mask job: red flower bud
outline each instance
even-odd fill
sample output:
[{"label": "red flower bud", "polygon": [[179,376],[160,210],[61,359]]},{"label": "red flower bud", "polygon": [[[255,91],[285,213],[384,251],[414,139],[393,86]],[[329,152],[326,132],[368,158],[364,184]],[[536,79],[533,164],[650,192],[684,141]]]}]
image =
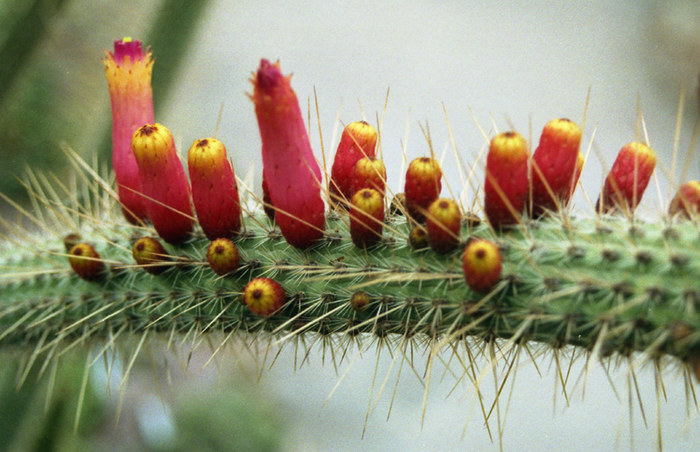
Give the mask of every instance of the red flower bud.
[{"label": "red flower bud", "polygon": [[149,217],[158,234],[169,243],[179,243],[187,239],[193,228],[193,222],[190,198],[190,187],[181,162],[176,151],[172,135],[166,127],[158,123],[141,126],[133,135],[131,145],[139,170],[142,190],[146,198],[146,206]]},{"label": "red flower bud", "polygon": [[656,158],[654,151],[644,143],[638,142],[631,142],[624,146],[620,151],[605,181],[603,189],[596,205],[596,210],[602,213],[607,213],[619,209],[627,213],[633,212],[639,203],[655,168]]},{"label": "red flower bud", "polygon": [[461,226],[461,214],[458,205],[450,199],[444,198],[439,198],[428,207],[426,219],[426,223],[428,235],[428,241],[431,248],[438,253],[447,253],[457,248],[459,244],[459,237]]},{"label": "red flower bud", "polygon": [[442,187],[441,182],[442,172],[439,163],[435,159],[427,157],[415,158],[410,164],[406,172],[405,187],[405,192],[406,208],[410,216],[417,222],[422,222],[425,218],[425,211],[431,203],[438,198]]},{"label": "red flower bud", "polygon": [[497,229],[503,226],[517,223],[524,209],[528,192],[528,163],[529,155],[525,139],[519,134],[515,132],[504,132],[493,138],[490,144],[486,165],[486,178],[484,186],[485,197],[484,202],[485,212],[492,226]]},{"label": "red flower bud", "polygon": [[364,157],[374,157],[376,152],[377,132],[371,125],[364,121],[358,121],[348,124],[344,129],[335,156],[331,171],[331,180],[329,189],[333,203],[344,200],[348,202],[356,191],[362,188],[375,188],[365,185],[354,190],[353,181],[356,163]]},{"label": "red flower bud", "polygon": [[554,211],[567,205],[572,191],[571,187],[577,168],[579,149],[582,133],[579,127],[573,122],[567,119],[556,119],[547,123],[542,132],[539,145],[533,155],[530,171],[531,173],[533,216],[541,216],[546,210]]},{"label": "red flower bud", "polygon": [[219,140],[212,138],[205,138],[194,142],[188,152],[188,167],[192,188],[192,196],[199,223],[206,236],[211,240],[219,238],[236,236],[239,232],[241,227],[241,209],[235,176],[232,166],[227,157],[226,148]]},{"label": "red flower bud", "polygon": [[687,219],[691,219],[700,215],[700,181],[689,181],[680,186],[676,194],[672,200],[669,207],[669,213],[671,216],[678,215]]}]

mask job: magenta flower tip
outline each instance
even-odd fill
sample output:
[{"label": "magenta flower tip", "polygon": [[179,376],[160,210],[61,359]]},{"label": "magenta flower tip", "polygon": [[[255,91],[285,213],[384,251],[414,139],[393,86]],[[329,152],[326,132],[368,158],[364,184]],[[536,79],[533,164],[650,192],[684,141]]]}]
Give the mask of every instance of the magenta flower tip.
[{"label": "magenta flower tip", "polygon": [[275,86],[279,85],[284,78],[281,72],[278,64],[269,63],[271,62],[266,59],[261,59],[260,66],[256,76],[256,85],[261,91],[266,92],[270,91]]},{"label": "magenta flower tip", "polygon": [[117,64],[121,64],[126,57],[128,57],[133,61],[143,59],[143,50],[141,40],[133,40],[130,38],[125,38],[121,40],[114,41],[114,52],[112,56]]}]

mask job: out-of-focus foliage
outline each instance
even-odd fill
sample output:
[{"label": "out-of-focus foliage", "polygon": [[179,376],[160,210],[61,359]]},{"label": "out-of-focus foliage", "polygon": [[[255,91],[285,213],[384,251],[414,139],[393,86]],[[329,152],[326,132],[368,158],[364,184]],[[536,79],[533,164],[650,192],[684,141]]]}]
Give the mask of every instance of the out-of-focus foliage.
[{"label": "out-of-focus foliage", "polygon": [[155,104],[157,113],[167,95],[202,14],[208,5],[207,1],[162,0],[143,3],[134,0],[82,2],[75,0],[11,0],[0,3],[0,160],[0,191],[14,199],[25,199],[24,189],[17,179],[23,175],[25,167],[29,166],[33,169],[48,169],[59,174],[65,170],[65,160],[58,146],[63,141],[84,155],[99,155],[101,161],[109,161],[111,146],[110,135],[109,98],[101,58],[105,49],[111,49],[114,40],[126,36],[143,40],[158,56],[153,78]]}]

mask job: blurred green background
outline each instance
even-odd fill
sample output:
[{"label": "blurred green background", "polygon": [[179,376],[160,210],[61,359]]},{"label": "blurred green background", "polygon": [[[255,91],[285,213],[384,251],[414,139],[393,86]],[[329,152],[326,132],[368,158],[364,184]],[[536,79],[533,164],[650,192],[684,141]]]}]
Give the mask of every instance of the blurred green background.
[{"label": "blurred green background", "polygon": [[[658,170],[661,200],[653,188],[645,196],[643,208],[657,214],[681,171],[689,178],[700,179],[700,157],[690,138],[698,113],[697,81],[700,70],[700,11],[695,0],[678,1],[501,2],[490,4],[455,1],[324,2],[319,0],[235,2],[222,1],[152,1],[4,0],[0,7],[0,191],[15,199],[27,199],[19,181],[26,167],[63,174],[69,171],[59,145],[64,142],[90,160],[96,154],[102,163],[109,162],[110,136],[109,97],[101,58],[114,40],[128,35],[150,45],[155,57],[153,84],[156,118],[173,130],[181,155],[194,139],[216,133],[227,145],[239,176],[259,180],[259,141],[252,106],[244,94],[250,88],[247,79],[262,57],[281,60],[284,73],[294,72],[293,84],[305,110],[317,89],[325,151],[330,159],[342,124],[364,117],[382,125],[382,143],[392,189],[399,189],[402,146],[410,159],[429,151],[417,123],[429,123],[436,152],[451,155],[451,141],[442,110],[446,108],[458,152],[470,163],[484,143],[471,114],[487,129],[513,127],[536,136],[545,121],[563,115],[581,122],[589,87],[592,92],[584,138],[587,147],[596,129],[592,155],[582,179],[593,199],[607,166],[624,143],[638,137],[638,104],[643,109],[651,141],[665,167]],[[65,357],[56,373],[54,397],[46,403],[46,377],[37,385],[33,373],[18,391],[16,372],[22,360],[8,352],[0,355],[0,447],[22,450],[318,450],[449,450],[494,447],[474,413],[466,444],[461,435],[467,417],[463,393],[442,400],[453,384],[439,385],[429,403],[425,428],[420,428],[423,388],[416,378],[404,377],[389,421],[386,395],[370,418],[366,440],[360,438],[375,366],[375,349],[365,350],[333,400],[320,408],[339,376],[317,349],[309,355],[313,364],[293,373],[294,355],[282,352],[275,367],[258,379],[256,365],[226,355],[222,368],[171,377],[187,357],[176,359],[155,347],[154,357],[140,361],[127,391],[121,421],[115,426],[119,372],[114,370],[111,395],[104,392],[109,371],[93,366],[78,435],[73,434],[75,410],[86,363],[81,356]],[[592,377],[585,401],[566,410],[552,410],[553,370],[541,376],[531,368],[521,369],[504,439],[507,449],[601,449],[620,441],[624,448],[632,429],[638,448],[655,447],[653,425],[648,428],[635,411],[634,429],[627,428],[627,402],[617,402],[604,373]],[[683,383],[671,378],[664,428],[672,433],[664,445],[682,449],[698,443],[697,415],[686,423]],[[679,149],[688,162],[669,174],[680,90],[686,94]],[[648,411],[653,411],[653,372],[640,375]],[[445,177],[454,185],[461,180],[457,165],[446,164]],[[378,379],[391,369],[391,356],[385,352],[380,359]],[[312,119],[311,145],[320,153],[318,126]],[[588,202],[578,193],[577,205],[585,210]],[[386,115],[383,110],[387,88],[391,88]],[[610,378],[624,381],[623,370]]]},{"label": "blurred green background", "polygon": [[207,1],[188,2],[167,0],[152,2],[123,1],[117,2],[86,2],[63,0],[7,0],[0,3],[0,126],[0,157],[4,163],[0,168],[0,190],[14,199],[24,197],[24,191],[15,179],[23,173],[24,167],[55,170],[65,165],[65,158],[59,150],[59,143],[66,142],[84,155],[97,154],[101,160],[109,161],[111,149],[109,103],[104,77],[99,77],[103,54],[95,52],[101,42],[103,48],[111,50],[111,41],[130,35],[147,43],[158,57],[158,69],[153,75],[154,101],[157,114],[161,112],[164,99],[169,95],[183,57],[198,28],[202,14],[208,5]]}]

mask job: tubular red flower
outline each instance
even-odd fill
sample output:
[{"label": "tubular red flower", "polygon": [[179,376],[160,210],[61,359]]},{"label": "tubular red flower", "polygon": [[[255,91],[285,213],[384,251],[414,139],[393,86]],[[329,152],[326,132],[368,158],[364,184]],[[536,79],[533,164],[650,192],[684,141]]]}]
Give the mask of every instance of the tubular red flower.
[{"label": "tubular red flower", "polygon": [[132,135],[137,128],[145,124],[154,122],[151,80],[153,62],[150,51],[144,54],[141,41],[125,38],[114,42],[114,53],[108,52],[103,60],[105,67],[111,101],[112,121],[112,161],[117,183],[119,197],[124,215],[129,221],[134,223],[147,218],[144,196],[140,196],[141,188],[137,165],[130,147]]},{"label": "tubular red flower", "polygon": [[284,76],[281,72],[278,63],[273,64],[263,59],[257,72],[252,81],[254,88],[253,97],[262,143],[263,170],[270,195],[270,199],[276,210],[275,219],[288,243],[298,248],[306,248],[322,237],[325,226],[325,208],[321,194],[321,171],[314,157],[296,95],[290,84],[290,76]]}]

